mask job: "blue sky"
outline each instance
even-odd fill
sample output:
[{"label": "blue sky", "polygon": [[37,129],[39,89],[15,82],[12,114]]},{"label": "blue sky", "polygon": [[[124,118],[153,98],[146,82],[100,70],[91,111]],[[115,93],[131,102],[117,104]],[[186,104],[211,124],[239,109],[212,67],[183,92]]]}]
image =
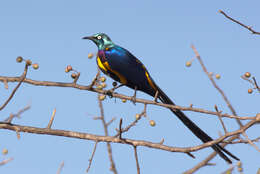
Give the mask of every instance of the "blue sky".
[{"label": "blue sky", "polygon": [[[257,93],[246,94],[250,85],[239,77],[249,70],[258,80],[259,76],[259,36],[250,34],[247,30],[231,22],[218,13],[219,9],[260,31],[259,16],[259,1],[152,1],[121,1],[117,0],[113,1],[50,1],[14,0],[0,2],[0,61],[0,75],[11,76],[19,76],[22,72],[24,66],[15,62],[17,56],[31,59],[34,63],[38,63],[40,67],[38,71],[31,69],[28,74],[28,78],[40,80],[71,82],[70,76],[64,72],[65,67],[69,64],[81,72],[80,84],[89,84],[96,73],[96,62],[87,58],[88,53],[97,51],[96,45],[80,38],[99,32],[106,32],[114,42],[128,49],[145,64],[153,78],[159,85],[178,105],[187,106],[192,103],[196,107],[213,110],[216,103],[223,112],[230,112],[220,95],[211,84],[196,60],[189,69],[185,67],[185,62],[193,58],[194,54],[189,45],[194,44],[198,50],[209,71],[221,74],[221,79],[216,82],[225,92],[239,115],[244,116],[254,116],[259,110],[259,97]],[[18,119],[13,122],[18,124],[42,127],[46,126],[54,108],[58,109],[53,128],[85,132],[103,135],[103,127],[100,121],[92,120],[93,116],[99,115],[96,93],[65,88],[39,87],[23,84],[7,107],[0,114],[1,120],[5,119],[10,113],[14,113],[30,103],[32,108],[22,115],[22,119]],[[65,164],[62,174],[77,173],[85,173],[94,144],[94,142],[58,137],[27,134],[21,133],[21,139],[17,140],[16,133],[0,129],[0,150],[6,147],[9,151],[8,157],[0,156],[0,160],[10,157],[14,157],[13,161],[0,168],[1,173],[55,173],[63,160]],[[148,106],[148,116],[158,124],[154,127],[150,127],[147,119],[141,120],[136,127],[124,135],[124,137],[147,140],[157,142],[164,138],[165,144],[180,147],[189,147],[202,143],[166,109],[154,106]],[[141,173],[180,173],[192,167],[211,153],[212,149],[208,148],[195,153],[196,159],[192,159],[181,153],[172,153],[140,147],[138,151],[141,169]],[[133,121],[136,113],[140,113],[144,106],[140,104],[134,105],[130,102],[122,103],[119,99],[115,104],[114,99],[108,99],[103,102],[107,121],[116,116],[118,118],[110,127],[110,135],[114,134],[120,118],[124,118],[124,125]],[[260,154],[255,149],[248,145],[234,145],[226,148],[241,158],[245,173],[255,173],[259,167]],[[112,144],[115,162],[119,173],[136,173],[136,168],[132,147],[116,144]],[[213,137],[217,138],[222,129],[217,117],[191,112],[186,112],[189,117]],[[108,173],[110,168],[105,143],[99,143],[90,173]],[[217,157],[212,161],[216,166],[203,168],[197,173],[220,173],[229,167],[224,161]],[[8,97],[14,84],[9,83],[9,90],[4,89],[3,84],[0,85],[1,103]],[[256,126],[247,131],[250,138],[257,138],[260,127]],[[237,129],[235,121],[228,119],[224,119],[229,131]],[[125,87],[117,91],[132,96],[133,91]],[[152,98],[139,92],[138,97],[148,99]],[[106,82],[111,87],[112,79]]]}]

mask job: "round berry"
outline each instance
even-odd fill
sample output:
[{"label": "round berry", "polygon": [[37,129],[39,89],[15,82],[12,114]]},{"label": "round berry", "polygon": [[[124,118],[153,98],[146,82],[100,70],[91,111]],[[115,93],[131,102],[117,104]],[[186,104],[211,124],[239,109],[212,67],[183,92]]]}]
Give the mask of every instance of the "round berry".
[{"label": "round berry", "polygon": [[39,67],[39,66],[36,62],[35,64],[32,64],[32,66],[36,71]]},{"label": "round berry", "polygon": [[77,76],[77,74],[73,73],[71,74],[71,78],[75,79]]},{"label": "round berry", "polygon": [[246,72],[244,75],[246,78],[250,78],[251,74],[250,72]]},{"label": "round berry", "polygon": [[24,60],[23,59],[21,56],[18,56],[16,59],[17,62],[20,63]]},{"label": "round berry", "polygon": [[8,149],[4,148],[2,151],[3,156],[4,155],[7,155],[8,153]]},{"label": "round berry", "polygon": [[98,89],[102,90],[103,88],[103,86],[102,85],[98,85],[97,88]]},{"label": "round berry", "polygon": [[105,82],[106,80],[106,78],[104,77],[100,77],[100,79],[98,79],[102,82]]},{"label": "round berry", "polygon": [[89,59],[93,58],[94,54],[93,56],[93,53],[89,53],[88,56]]},{"label": "round berry", "polygon": [[150,125],[150,126],[154,127],[156,124],[157,123],[153,120],[151,120],[149,121]]},{"label": "round berry", "polygon": [[106,97],[105,95],[100,95],[99,98],[99,100],[103,101]]},{"label": "round berry", "polygon": [[187,61],[185,65],[187,66],[185,67],[189,67],[193,64],[192,63],[191,61]]},{"label": "round berry", "polygon": [[221,77],[221,75],[219,74],[217,74],[215,75],[216,79],[220,79]]}]

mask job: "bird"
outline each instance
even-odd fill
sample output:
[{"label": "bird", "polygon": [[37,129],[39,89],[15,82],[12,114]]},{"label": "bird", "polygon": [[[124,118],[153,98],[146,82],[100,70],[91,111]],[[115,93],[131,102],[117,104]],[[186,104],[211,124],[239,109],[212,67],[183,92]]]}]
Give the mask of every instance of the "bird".
[{"label": "bird", "polygon": [[[103,33],[99,33],[81,38],[90,40],[94,42],[98,48],[96,59],[97,64],[99,68],[102,72],[121,84],[121,86],[126,86],[135,90],[135,95],[137,90],[141,91],[151,96],[159,99],[162,103],[166,104],[175,105],[175,104],[155,82],[146,68],[143,63],[130,52],[126,49],[114,43],[107,34]],[[188,129],[204,143],[214,140],[185,115],[181,110],[177,109],[169,108],[180,120]],[[229,157],[239,161],[239,158],[234,155],[230,152],[218,144],[215,144],[211,146],[216,153],[228,163],[233,163]]]}]

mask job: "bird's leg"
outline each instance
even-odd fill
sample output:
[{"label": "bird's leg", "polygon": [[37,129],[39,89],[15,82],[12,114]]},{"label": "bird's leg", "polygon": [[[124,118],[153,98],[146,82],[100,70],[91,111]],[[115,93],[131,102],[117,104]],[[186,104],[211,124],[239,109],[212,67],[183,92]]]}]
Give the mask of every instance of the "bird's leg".
[{"label": "bird's leg", "polygon": [[154,102],[158,103],[157,98],[158,100],[158,97],[159,91],[157,90],[154,97]]},{"label": "bird's leg", "polygon": [[115,90],[125,85],[126,84],[121,84],[117,86],[117,83],[115,82],[113,82],[113,86],[114,86],[111,90],[110,88],[107,92],[107,95],[111,97],[112,99],[112,95]]},{"label": "bird's leg", "polygon": [[131,98],[131,100],[133,103],[134,105],[136,102],[136,96],[137,90],[137,86],[135,86],[134,90],[134,94]]}]

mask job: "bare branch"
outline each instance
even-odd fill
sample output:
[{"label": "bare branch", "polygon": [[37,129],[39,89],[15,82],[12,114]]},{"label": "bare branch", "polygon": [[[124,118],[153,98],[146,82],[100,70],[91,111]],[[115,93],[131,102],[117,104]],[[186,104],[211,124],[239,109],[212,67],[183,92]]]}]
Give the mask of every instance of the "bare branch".
[{"label": "bare branch", "polygon": [[20,78],[19,76],[19,82],[12,92],[8,99],[6,100],[4,104],[0,107],[0,111],[6,106],[13,97],[15,93],[25,79],[27,74],[28,69],[28,65],[29,66],[26,62],[23,74],[22,74]]},{"label": "bare branch", "polygon": [[[94,88],[91,87],[91,85],[87,86],[70,83],[59,82],[43,81],[38,81],[30,79],[25,79],[24,82],[32,85],[39,86],[43,86],[62,87],[75,88],[81,90],[85,90],[102,94],[107,94],[108,90],[102,90]],[[164,107],[168,108],[177,109],[185,111],[190,111],[219,116],[217,112],[210,111],[199,108],[189,107],[184,107],[173,105],[166,104],[154,102],[153,100],[149,100],[141,99],[136,98],[136,103],[139,103],[155,105]],[[221,117],[234,118],[236,118],[240,120],[254,120],[255,118],[256,117],[242,116],[239,117],[235,115],[231,115],[224,113],[226,114],[220,114]],[[0,81],[2,81],[6,80],[9,82],[19,82],[20,77],[12,77],[0,76]],[[132,97],[121,94],[115,93],[115,92],[111,94],[112,96],[113,97],[122,99],[131,100]]]},{"label": "bare branch", "polygon": [[58,174],[60,174],[64,166],[64,162],[63,160],[59,167],[57,173]]},{"label": "bare branch", "polygon": [[[225,126],[221,116],[218,115],[218,117],[224,130],[225,134],[227,133],[227,130]],[[217,113],[220,113],[218,109],[217,105],[215,105],[215,109]]]},{"label": "bare branch", "polygon": [[13,158],[9,158],[4,160],[3,159],[0,163],[0,166],[4,165],[13,160]]},{"label": "bare branch", "polygon": [[6,122],[11,123],[14,118],[20,118],[21,114],[30,109],[32,107],[29,105],[20,110],[15,114],[10,114],[10,116],[3,121]]},{"label": "bare branch", "polygon": [[100,75],[100,70],[98,68],[97,73],[95,77],[92,81],[89,87],[92,88],[93,88],[93,87],[98,79],[98,78]]},{"label": "bare branch", "polygon": [[219,10],[219,13],[223,14],[225,17],[234,22],[238,24],[243,27],[252,32],[252,34],[255,34],[260,35],[260,32],[258,32],[252,29],[253,28],[242,23],[237,20],[236,20],[233,18],[229,16],[224,12],[221,10]]},{"label": "bare branch", "polygon": [[[192,174],[199,170],[201,168],[208,165],[206,164],[209,164],[209,161],[214,158],[217,154],[215,151],[214,152],[209,155],[209,156],[199,163],[192,168],[183,173],[184,174]],[[228,139],[226,142],[231,142],[239,137],[237,136],[239,135],[235,136],[234,136]],[[221,146],[224,147],[228,144],[225,143]]]},{"label": "bare branch", "polygon": [[140,174],[140,166],[138,160],[137,147],[136,146],[132,146],[134,147],[134,153],[136,162],[137,170],[137,174]]},{"label": "bare branch", "polygon": [[260,152],[260,148],[259,150],[258,146],[255,145],[249,138],[245,132],[242,133],[242,134],[246,139],[250,145],[254,147],[258,152]]},{"label": "bare branch", "polygon": [[209,147],[215,144],[220,143],[227,138],[233,136],[238,135],[245,131],[252,126],[257,123],[259,122],[255,120],[252,120],[236,131],[230,132],[224,135],[217,139],[197,146],[184,148],[172,147],[157,143],[154,143],[147,141],[128,139],[124,138],[123,140],[116,137],[110,136],[103,136],[86,133],[77,132],[73,131],[60,130],[56,129],[38,128],[38,127],[25,126],[13,124],[2,122],[0,122],[0,129],[5,129],[20,132],[32,133],[37,134],[51,135],[67,137],[81,139],[89,140],[94,141],[116,143],[124,144],[128,144],[134,146],[143,146],[151,148],[159,149],[171,152],[185,152],[183,153],[197,151],[204,148]]},{"label": "bare branch", "polygon": [[[106,136],[108,136],[108,130],[107,123],[105,121],[104,112],[103,105],[101,100],[99,100],[99,94],[98,97],[98,102],[101,114],[101,116],[100,117],[103,124],[105,135]],[[117,174],[117,172],[113,158],[112,154],[112,150],[111,145],[108,141],[107,144],[107,146],[108,154],[111,166],[110,165],[110,170],[113,171],[114,174]]]},{"label": "bare branch", "polygon": [[94,156],[94,155],[96,151],[96,146],[97,148],[98,141],[96,141],[92,152],[91,158],[89,159],[89,163],[88,167],[86,171],[88,173],[90,169]]},{"label": "bare branch", "polygon": [[[216,88],[223,98],[226,103],[228,107],[235,116],[237,115],[234,108],[233,107],[223,91],[223,90],[220,89],[213,78],[207,70],[207,69],[204,64],[199,54],[194,45],[191,46],[196,56],[196,57],[201,65],[204,72],[205,72],[212,83],[212,85]],[[243,126],[240,120],[237,118],[236,120],[240,127]],[[220,116],[219,114],[218,112],[218,116]]]}]

